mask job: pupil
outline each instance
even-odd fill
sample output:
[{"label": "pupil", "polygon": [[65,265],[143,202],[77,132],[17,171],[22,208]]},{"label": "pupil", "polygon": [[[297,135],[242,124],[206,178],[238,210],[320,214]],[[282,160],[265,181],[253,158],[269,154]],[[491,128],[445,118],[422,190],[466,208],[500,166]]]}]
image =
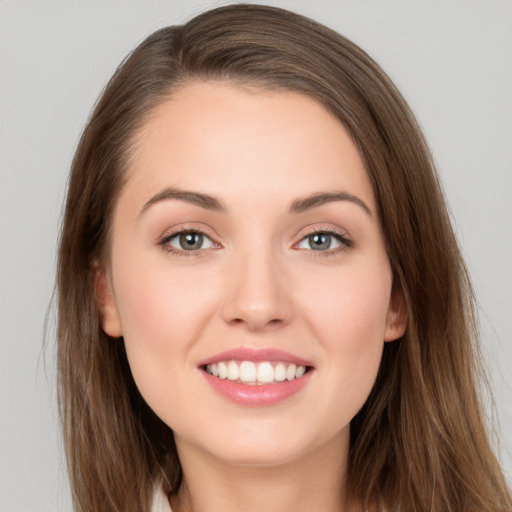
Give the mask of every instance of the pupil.
[{"label": "pupil", "polygon": [[202,245],[203,240],[203,236],[199,233],[188,233],[180,235],[180,245],[186,250],[200,249]]},{"label": "pupil", "polygon": [[331,243],[331,239],[330,235],[325,234],[321,233],[317,233],[309,237],[310,244],[313,250],[325,250],[330,248]]}]

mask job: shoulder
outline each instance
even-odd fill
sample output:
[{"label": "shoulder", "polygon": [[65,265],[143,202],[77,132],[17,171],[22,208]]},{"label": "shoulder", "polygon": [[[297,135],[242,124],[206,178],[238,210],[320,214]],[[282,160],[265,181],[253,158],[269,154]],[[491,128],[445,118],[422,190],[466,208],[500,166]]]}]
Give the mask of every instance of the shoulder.
[{"label": "shoulder", "polygon": [[151,510],[151,512],[172,512],[169,503],[167,496],[164,492],[161,486],[157,486],[159,487],[155,487],[155,491],[153,496],[153,500]]}]

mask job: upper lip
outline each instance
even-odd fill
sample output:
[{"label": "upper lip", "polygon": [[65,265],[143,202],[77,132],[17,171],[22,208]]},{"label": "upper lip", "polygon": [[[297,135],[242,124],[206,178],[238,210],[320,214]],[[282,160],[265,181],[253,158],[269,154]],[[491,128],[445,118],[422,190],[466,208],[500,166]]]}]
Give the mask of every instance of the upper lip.
[{"label": "upper lip", "polygon": [[228,350],[227,350],[207,358],[199,362],[197,366],[204,366],[222,361],[236,360],[243,361],[264,362],[262,361],[277,362],[285,362],[309,367],[313,366],[311,362],[281,349],[271,348],[240,347]]}]

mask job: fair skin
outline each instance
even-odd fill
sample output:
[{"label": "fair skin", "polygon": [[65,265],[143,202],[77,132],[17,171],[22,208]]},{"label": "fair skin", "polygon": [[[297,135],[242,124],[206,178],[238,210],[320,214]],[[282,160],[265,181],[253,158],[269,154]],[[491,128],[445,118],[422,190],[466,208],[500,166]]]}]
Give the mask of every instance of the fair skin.
[{"label": "fair skin", "polygon": [[[156,109],[136,138],[127,177],[114,212],[110,257],[106,270],[99,273],[97,289],[105,330],[111,337],[123,337],[132,372],[141,394],[158,416],[173,429],[184,476],[181,489],[171,500],[173,511],[334,511],[359,509],[347,500],[343,489],[351,420],[364,403],[375,381],[384,343],[397,339],[405,332],[406,316],[400,293],[392,293],[392,274],[384,243],[371,184],[357,149],[342,125],[314,100],[292,92],[258,92],[223,83],[194,82],[183,87]],[[275,380],[260,388],[238,380],[223,393],[227,379],[208,374],[206,364],[232,358],[221,354],[233,350],[247,350],[239,361],[253,358],[255,366],[269,358],[272,367],[304,363],[306,373],[283,382]]]}]

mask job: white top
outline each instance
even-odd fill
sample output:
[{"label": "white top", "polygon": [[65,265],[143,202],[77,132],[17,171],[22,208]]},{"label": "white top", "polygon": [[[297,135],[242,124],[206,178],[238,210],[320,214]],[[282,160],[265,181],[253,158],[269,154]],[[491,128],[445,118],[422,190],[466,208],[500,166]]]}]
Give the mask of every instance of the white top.
[{"label": "white top", "polygon": [[152,512],[172,512],[169,503],[167,495],[162,491],[164,490],[160,487],[155,490],[151,511]]}]

